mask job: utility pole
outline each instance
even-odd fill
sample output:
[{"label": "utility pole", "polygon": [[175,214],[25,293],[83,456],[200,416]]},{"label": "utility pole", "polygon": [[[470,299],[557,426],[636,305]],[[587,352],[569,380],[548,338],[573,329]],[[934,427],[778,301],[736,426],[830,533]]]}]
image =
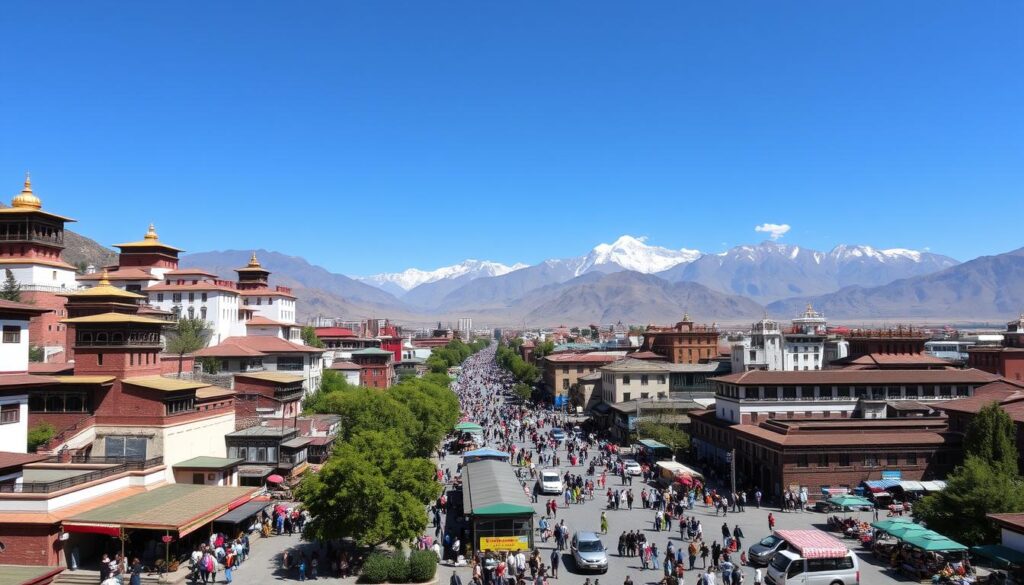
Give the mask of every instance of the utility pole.
[{"label": "utility pole", "polygon": [[736,471],[735,452],[735,448],[732,448],[728,455],[730,465],[731,487],[731,493],[736,493]]}]

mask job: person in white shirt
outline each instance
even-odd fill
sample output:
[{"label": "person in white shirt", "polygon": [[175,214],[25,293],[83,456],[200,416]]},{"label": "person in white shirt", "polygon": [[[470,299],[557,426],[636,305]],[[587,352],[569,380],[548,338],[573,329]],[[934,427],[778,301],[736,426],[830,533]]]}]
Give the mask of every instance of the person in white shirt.
[{"label": "person in white shirt", "polygon": [[754,574],[754,585],[763,585],[763,574],[761,568],[756,568]]}]

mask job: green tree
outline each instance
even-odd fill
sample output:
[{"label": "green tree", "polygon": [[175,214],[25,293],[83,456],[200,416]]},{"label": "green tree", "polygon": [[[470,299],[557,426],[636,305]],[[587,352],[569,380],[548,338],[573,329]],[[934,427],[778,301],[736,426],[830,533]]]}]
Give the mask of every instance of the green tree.
[{"label": "green tree", "polygon": [[924,521],[929,528],[966,545],[992,544],[997,542],[999,531],[985,516],[989,513],[1019,512],[1024,509],[1024,487],[1019,477],[1001,472],[981,458],[969,454],[965,462],[946,478],[947,486],[945,490],[927,496],[913,506],[914,517]]},{"label": "green tree", "polygon": [[306,475],[295,494],[315,519],[307,525],[305,535],[307,539],[324,540],[350,537],[363,547],[384,544],[398,545],[420,535],[427,526],[426,506],[440,494],[441,487],[434,477],[434,465],[427,458],[409,458],[405,456],[405,445],[396,432],[361,430],[340,444],[319,473]]},{"label": "green tree", "polygon": [[554,353],[554,342],[550,340],[537,343],[533,353],[534,360],[539,360],[540,358]]},{"label": "green tree", "polygon": [[1016,443],[1016,431],[1014,422],[998,402],[992,402],[981,409],[968,426],[964,439],[964,453],[968,456],[974,456],[994,467],[996,471],[1014,476],[1018,475],[1018,453]]},{"label": "green tree", "polygon": [[301,339],[305,345],[316,348],[323,348],[324,345],[317,335],[314,327],[310,326],[303,326],[301,329]]},{"label": "green tree", "polygon": [[532,398],[533,390],[529,385],[522,383],[516,383],[513,387],[512,391],[514,395],[524,401],[528,401]]},{"label": "green tree", "polygon": [[19,283],[10,269],[5,269],[5,279],[1,289],[0,287],[0,299],[15,302],[21,302],[21,288]]},{"label": "green tree", "polygon": [[209,342],[212,332],[207,322],[199,318],[181,317],[173,328],[166,333],[166,342],[165,351],[178,356],[178,377],[181,378],[184,356],[206,347]]},{"label": "green tree", "polygon": [[688,450],[690,443],[689,436],[683,431],[667,423],[657,420],[642,420],[638,422],[638,435],[645,439],[653,439],[671,448],[674,453]]},{"label": "green tree", "polygon": [[47,443],[56,435],[56,429],[51,423],[42,422],[29,429],[27,437],[27,450],[31,453],[36,451],[38,447]]},{"label": "green tree", "polygon": [[44,349],[38,346],[32,345],[29,349],[29,361],[35,363],[40,363],[44,361],[45,357],[45,353]]}]

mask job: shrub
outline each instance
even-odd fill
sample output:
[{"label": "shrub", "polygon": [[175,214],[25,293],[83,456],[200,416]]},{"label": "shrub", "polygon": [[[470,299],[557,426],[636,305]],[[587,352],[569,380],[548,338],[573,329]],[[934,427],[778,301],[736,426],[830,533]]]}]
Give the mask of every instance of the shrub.
[{"label": "shrub", "polygon": [[433,578],[436,572],[438,561],[436,554],[430,550],[418,550],[412,552],[409,559],[409,581],[415,583],[421,583],[429,581]]},{"label": "shrub", "polygon": [[35,452],[38,447],[47,443],[56,435],[57,431],[54,426],[46,422],[42,422],[30,429],[27,436],[27,450],[31,453]]},{"label": "shrub", "polygon": [[409,582],[410,566],[408,559],[399,552],[389,557],[391,558],[388,567],[388,574],[387,578],[390,583],[405,583]]},{"label": "shrub", "polygon": [[391,560],[389,556],[381,553],[373,553],[367,557],[363,564],[361,578],[360,580],[366,583],[385,583],[388,579]]}]

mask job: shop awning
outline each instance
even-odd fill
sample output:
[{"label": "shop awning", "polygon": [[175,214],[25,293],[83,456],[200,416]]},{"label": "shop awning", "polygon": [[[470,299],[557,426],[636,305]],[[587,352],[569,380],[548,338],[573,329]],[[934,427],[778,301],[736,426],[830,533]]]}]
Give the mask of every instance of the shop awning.
[{"label": "shop awning", "polygon": [[985,545],[971,547],[971,553],[991,560],[996,568],[1020,567],[1024,566],[1024,553],[1011,549],[1001,545]]},{"label": "shop awning", "polygon": [[925,551],[932,552],[951,552],[967,550],[966,546],[951,540],[943,535],[927,530],[927,531],[910,534],[901,539],[907,544]]},{"label": "shop awning", "polygon": [[945,489],[947,485],[945,481],[941,480],[936,480],[934,481],[922,481],[921,484],[925,491],[941,491]]},{"label": "shop awning", "polygon": [[874,492],[887,490],[900,485],[900,480],[894,479],[882,479],[880,480],[869,480],[864,482],[869,489]]},{"label": "shop awning", "polygon": [[925,491],[925,490],[921,482],[917,481],[907,480],[901,480],[899,486],[905,491]]},{"label": "shop awning", "polygon": [[658,441],[651,439],[643,439],[638,441],[638,443],[649,449],[670,449],[668,446]]},{"label": "shop awning", "polygon": [[260,499],[247,502],[215,519],[214,522],[218,523],[234,525],[239,524],[258,514],[270,505],[269,501],[265,499]]},{"label": "shop awning", "polygon": [[250,501],[257,488],[247,487],[228,487],[185,484],[172,484],[123,499],[68,518],[63,523],[63,531],[116,535],[122,530],[145,529],[176,532],[180,538],[209,523],[214,519]]},{"label": "shop awning", "polygon": [[242,465],[238,470],[239,476],[246,477],[254,477],[263,478],[271,474],[274,469],[268,466]]},{"label": "shop awning", "polygon": [[470,422],[463,422],[455,425],[455,431],[466,432],[482,432],[483,430],[482,426],[478,424]]},{"label": "shop awning", "polygon": [[871,523],[872,527],[878,530],[886,531],[896,525],[900,524],[913,523],[912,519],[908,517],[896,517],[889,519],[883,520]]}]

